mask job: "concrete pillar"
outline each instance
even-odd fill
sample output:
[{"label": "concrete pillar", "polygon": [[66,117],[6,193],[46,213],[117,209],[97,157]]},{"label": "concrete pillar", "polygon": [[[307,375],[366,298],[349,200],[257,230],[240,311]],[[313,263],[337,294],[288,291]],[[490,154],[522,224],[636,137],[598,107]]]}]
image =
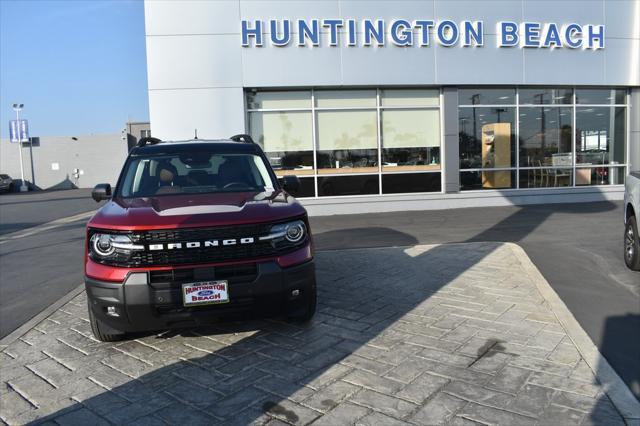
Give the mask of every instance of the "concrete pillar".
[{"label": "concrete pillar", "polygon": [[443,166],[444,176],[444,191],[447,193],[454,193],[459,192],[460,188],[459,159],[459,141],[458,118],[458,90],[454,87],[445,87],[443,90],[443,104],[442,108],[443,114],[444,132],[444,162]]},{"label": "concrete pillar", "polygon": [[634,88],[631,90],[630,113],[630,121],[629,125],[630,129],[630,137],[629,144],[628,161],[631,171],[640,171],[640,88]]}]

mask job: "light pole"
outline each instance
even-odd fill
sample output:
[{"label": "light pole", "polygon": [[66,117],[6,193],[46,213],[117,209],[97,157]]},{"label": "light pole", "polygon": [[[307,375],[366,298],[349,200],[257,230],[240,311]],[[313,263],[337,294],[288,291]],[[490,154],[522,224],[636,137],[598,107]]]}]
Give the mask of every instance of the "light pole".
[{"label": "light pole", "polygon": [[24,173],[23,159],[22,150],[22,133],[20,127],[20,122],[19,115],[25,104],[20,104],[14,103],[13,108],[16,113],[16,127],[18,139],[19,151],[20,166],[21,176],[21,181],[20,192],[27,192],[29,187],[25,184]]}]

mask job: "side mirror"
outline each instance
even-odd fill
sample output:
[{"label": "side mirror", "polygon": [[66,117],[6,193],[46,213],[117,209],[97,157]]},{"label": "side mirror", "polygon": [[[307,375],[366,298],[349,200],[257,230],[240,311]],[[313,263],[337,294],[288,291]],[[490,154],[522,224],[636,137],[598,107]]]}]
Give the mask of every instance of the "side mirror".
[{"label": "side mirror", "polygon": [[104,200],[111,199],[112,192],[110,184],[97,184],[93,189],[91,193],[92,198],[97,202]]},{"label": "side mirror", "polygon": [[299,190],[300,186],[300,181],[298,177],[294,175],[285,175],[282,179],[282,186],[285,191],[290,192],[295,192]]}]

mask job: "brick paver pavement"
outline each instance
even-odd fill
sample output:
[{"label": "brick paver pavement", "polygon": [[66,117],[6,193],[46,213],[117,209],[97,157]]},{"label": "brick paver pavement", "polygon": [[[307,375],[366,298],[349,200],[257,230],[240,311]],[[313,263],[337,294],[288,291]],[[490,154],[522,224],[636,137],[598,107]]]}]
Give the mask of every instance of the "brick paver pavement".
[{"label": "brick paver pavement", "polygon": [[495,243],[467,244],[323,252],[318,254],[319,310],[312,324],[302,326],[271,319],[220,323],[204,329],[154,334],[114,344],[98,342],[92,338],[86,312],[86,300],[83,293],[0,352],[0,418],[11,425],[39,421],[63,424],[253,424],[384,425],[407,424],[549,424],[625,424],[515,255],[511,245]]}]

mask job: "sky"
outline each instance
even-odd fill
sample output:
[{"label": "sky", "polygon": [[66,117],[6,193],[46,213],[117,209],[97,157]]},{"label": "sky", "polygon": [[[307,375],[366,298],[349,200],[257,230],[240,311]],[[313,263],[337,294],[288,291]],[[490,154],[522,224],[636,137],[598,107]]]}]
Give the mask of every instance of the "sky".
[{"label": "sky", "polygon": [[15,119],[12,103],[25,103],[21,117],[29,120],[30,136],[80,135],[94,133],[120,133],[127,121],[149,121],[148,104],[144,22],[144,6],[142,0],[0,0],[0,133],[3,138],[8,137],[10,119]]}]

